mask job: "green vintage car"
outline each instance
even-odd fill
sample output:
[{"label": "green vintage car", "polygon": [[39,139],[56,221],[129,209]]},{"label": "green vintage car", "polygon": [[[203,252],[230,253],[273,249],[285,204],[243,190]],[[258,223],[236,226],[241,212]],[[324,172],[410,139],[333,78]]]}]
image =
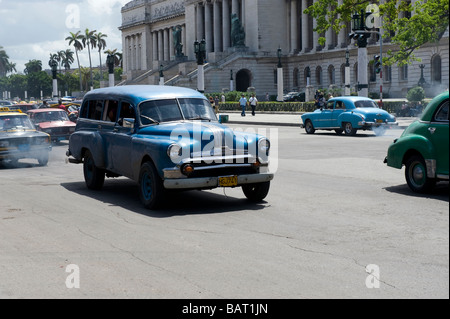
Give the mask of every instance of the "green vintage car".
[{"label": "green vintage car", "polygon": [[437,181],[449,180],[449,92],[447,91],[435,97],[429,104],[428,104],[419,120],[414,122],[404,131],[402,135],[391,144],[388,149],[387,155],[384,161],[388,166],[400,169],[405,165],[405,176],[408,186],[415,192],[423,193],[431,190]]}]

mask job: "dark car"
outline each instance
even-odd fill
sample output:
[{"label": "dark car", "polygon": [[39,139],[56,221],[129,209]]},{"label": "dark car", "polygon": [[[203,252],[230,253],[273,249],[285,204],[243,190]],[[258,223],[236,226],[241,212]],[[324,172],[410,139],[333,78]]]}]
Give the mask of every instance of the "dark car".
[{"label": "dark car", "polygon": [[286,102],[305,102],[305,93],[303,92],[290,92],[285,95],[284,94],[283,101]]},{"label": "dark car", "polygon": [[168,86],[131,85],[92,90],[85,95],[81,108],[76,130],[70,137],[68,154],[70,163],[83,163],[84,175],[87,187],[91,189],[101,189],[106,175],[110,177],[125,176],[139,183],[139,195],[144,206],[151,209],[157,206],[166,190],[211,189],[219,187],[242,187],[243,193],[249,200],[257,202],[262,201],[268,193],[273,174],[268,171],[270,142],[266,137],[254,133],[234,131],[218,122],[214,109],[204,95],[192,89]]},{"label": "dark car", "polygon": [[48,133],[51,137],[52,141],[56,141],[67,140],[71,134],[75,131],[76,124],[69,119],[67,112],[61,109],[53,108],[45,108],[43,109],[39,109],[29,110],[27,113],[30,117],[31,120],[38,130]]},{"label": "dark car", "polygon": [[405,178],[410,189],[419,193],[424,193],[431,190],[437,181],[449,181],[449,92],[447,91],[435,97],[429,104],[428,104],[419,120],[415,121],[405,129],[401,137],[397,139],[389,146],[387,155],[384,161],[389,167],[400,169],[405,165]]},{"label": "dark car", "polygon": [[34,158],[38,160],[39,164],[43,166],[47,165],[49,158],[49,152],[51,149],[50,138],[48,134],[37,131],[27,115],[19,111],[12,111],[6,107],[0,107],[0,162],[8,160],[9,161],[15,162],[23,158]]}]

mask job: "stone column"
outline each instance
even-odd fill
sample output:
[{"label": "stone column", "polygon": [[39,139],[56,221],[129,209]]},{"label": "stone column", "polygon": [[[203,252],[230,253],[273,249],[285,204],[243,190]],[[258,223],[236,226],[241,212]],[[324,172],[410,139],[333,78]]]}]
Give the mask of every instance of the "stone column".
[{"label": "stone column", "polygon": [[237,14],[237,15],[240,19],[239,13],[240,9],[239,11],[239,1],[237,0],[232,0],[232,8],[231,13],[233,14]]},{"label": "stone column", "polygon": [[310,17],[306,14],[302,12],[307,8],[307,0],[302,0],[301,4],[302,20],[302,26],[301,30],[302,34],[302,51],[303,53],[307,52],[307,50],[309,46],[309,40],[310,32],[308,22],[309,18]]},{"label": "stone column", "polygon": [[[347,40],[346,27],[345,27],[341,29],[338,34],[338,41],[337,46],[341,48],[346,47]],[[338,0],[338,4],[339,6],[342,5],[343,1],[344,0]],[[340,15],[337,17],[340,18]]]},{"label": "stone column", "polygon": [[220,29],[221,24],[220,5],[219,1],[215,0],[213,4],[213,12],[214,32],[214,52],[220,52],[222,51],[221,32],[221,27]]},{"label": "stone column", "polygon": [[213,45],[212,20],[212,11],[211,4],[207,3],[205,3],[205,31],[206,51],[207,53],[212,52]]},{"label": "stone column", "polygon": [[200,41],[204,38],[204,18],[203,7],[200,3],[196,5],[197,15],[196,19],[197,19],[196,23],[197,29],[197,40]]},{"label": "stone column", "polygon": [[158,33],[158,61],[162,61],[164,59],[164,55],[163,38],[163,30],[159,30]]},{"label": "stone column", "polygon": [[169,61],[172,60],[172,57],[175,57],[175,50],[173,40],[173,33],[174,27],[172,27],[168,29],[168,33],[169,37],[168,41],[170,42],[168,44],[169,48]]},{"label": "stone column", "polygon": [[298,21],[297,4],[297,0],[291,0],[291,15],[290,19],[291,39],[290,38],[291,51],[292,55],[298,51]]},{"label": "stone column", "polygon": [[222,3],[222,23],[223,21],[222,29],[223,47],[223,51],[230,47],[231,44],[230,39],[231,41],[230,35],[231,29],[231,18],[229,8],[229,0],[223,0]]},{"label": "stone column", "polygon": [[[317,50],[317,46],[319,45],[318,41],[319,37],[319,34],[315,31],[313,31],[313,47],[312,52],[316,52]],[[313,30],[317,27],[317,23],[316,19],[313,19]]]},{"label": "stone column", "polygon": [[164,46],[164,61],[168,61],[170,60],[169,53],[169,29],[167,28],[165,29],[164,30],[163,44]]},{"label": "stone column", "polygon": [[152,61],[157,61],[158,59],[158,33],[156,32],[152,32]]}]

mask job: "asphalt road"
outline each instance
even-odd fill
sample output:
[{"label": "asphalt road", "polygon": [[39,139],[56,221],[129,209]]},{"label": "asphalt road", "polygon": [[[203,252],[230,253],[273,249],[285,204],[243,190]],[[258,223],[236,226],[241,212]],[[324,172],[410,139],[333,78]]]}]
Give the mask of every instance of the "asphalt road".
[{"label": "asphalt road", "polygon": [[272,167],[276,174],[266,201],[260,204],[249,204],[240,189],[218,189],[210,191],[193,191],[173,194],[160,211],[145,210],[140,204],[135,183],[125,178],[107,179],[103,191],[93,192],[85,187],[81,165],[65,163],[66,142],[54,146],[48,167],[38,167],[34,160],[22,160],[18,169],[0,165],[0,298],[147,298],[216,299],[267,298],[271,299],[352,298],[449,298],[449,208],[448,183],[440,183],[431,195],[412,194],[404,181],[403,171],[386,167],[383,161],[388,145],[402,130],[389,131],[384,137],[362,132],[355,137],[339,136],[324,131],[308,136],[299,127],[253,127],[255,131],[265,130],[272,142]]}]

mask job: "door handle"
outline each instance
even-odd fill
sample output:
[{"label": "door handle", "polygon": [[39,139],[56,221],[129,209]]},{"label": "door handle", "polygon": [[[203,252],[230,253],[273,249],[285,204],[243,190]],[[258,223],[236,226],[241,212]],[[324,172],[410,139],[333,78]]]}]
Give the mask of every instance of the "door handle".
[{"label": "door handle", "polygon": [[431,134],[434,134],[436,130],[436,128],[434,127],[429,127],[428,129]]}]

